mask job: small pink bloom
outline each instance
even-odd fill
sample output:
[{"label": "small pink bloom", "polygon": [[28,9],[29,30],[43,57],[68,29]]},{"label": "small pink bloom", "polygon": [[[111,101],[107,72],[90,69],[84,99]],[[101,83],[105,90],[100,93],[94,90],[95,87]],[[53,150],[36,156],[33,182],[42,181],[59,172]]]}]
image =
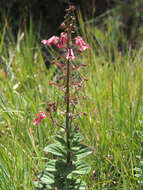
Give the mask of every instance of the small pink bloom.
[{"label": "small pink bloom", "polygon": [[58,42],[59,38],[56,36],[52,36],[52,37],[48,39],[47,44],[48,45],[50,45],[52,42],[55,46]]},{"label": "small pink bloom", "polygon": [[83,96],[83,99],[86,100],[88,98],[85,96]]},{"label": "small pink bloom", "polygon": [[60,36],[59,41],[57,46],[59,47],[57,48],[65,48],[67,40],[67,34],[62,32]]},{"label": "small pink bloom", "polygon": [[34,123],[33,121],[34,125],[38,125],[36,124],[41,123],[41,120],[45,118],[46,118],[46,116],[45,112],[40,111],[38,114],[38,115],[34,121]]},{"label": "small pink bloom", "polygon": [[75,57],[72,49],[68,49],[68,51],[66,57],[67,60],[71,59],[75,59]]},{"label": "small pink bloom", "polygon": [[41,43],[49,45],[52,44],[57,45],[59,38],[57,36],[53,36],[47,40],[42,40]]},{"label": "small pink bloom", "polygon": [[57,84],[53,81],[50,81],[49,84],[50,85],[54,85]]},{"label": "small pink bloom", "polygon": [[90,48],[90,46],[86,44],[85,43],[81,37],[79,36],[75,38],[75,44],[79,46],[80,46],[80,51],[83,51],[87,49],[88,48]]},{"label": "small pink bloom", "polygon": [[47,40],[42,40],[41,43],[46,44],[47,42]]}]

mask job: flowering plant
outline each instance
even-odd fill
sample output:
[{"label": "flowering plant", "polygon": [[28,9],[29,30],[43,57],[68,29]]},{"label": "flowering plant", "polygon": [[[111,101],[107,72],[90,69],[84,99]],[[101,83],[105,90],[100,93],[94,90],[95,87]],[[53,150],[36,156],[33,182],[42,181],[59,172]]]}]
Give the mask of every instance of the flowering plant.
[{"label": "flowering plant", "polygon": [[[47,113],[40,111],[37,117],[34,121],[34,125],[36,125],[42,121],[46,116],[50,117],[54,125],[59,127],[59,133],[53,136],[54,143],[47,146],[43,149],[46,153],[50,153],[54,156],[52,160],[49,160],[45,167],[45,170],[41,172],[38,176],[39,180],[35,182],[35,188],[44,190],[48,189],[67,190],[83,190],[87,188],[86,183],[76,176],[89,173],[90,167],[85,161],[81,160],[92,152],[88,146],[81,143],[83,141],[83,137],[80,133],[79,127],[76,121],[76,118],[82,115],[86,116],[87,114],[83,112],[77,113],[76,111],[76,107],[78,103],[80,92],[83,93],[87,79],[81,76],[80,68],[86,66],[86,64],[76,63],[75,62],[76,57],[80,55],[83,51],[89,48],[89,45],[86,44],[80,36],[72,37],[73,34],[75,34],[75,19],[73,15],[75,8],[74,6],[70,5],[69,9],[65,10],[67,11],[64,22],[61,24],[61,28],[65,31],[61,33],[60,37],[54,36],[47,40],[41,40],[42,43],[49,46],[54,45],[60,48],[64,49],[64,55],[56,58],[54,62],[61,70],[61,75],[57,77],[59,82],[51,81],[49,85],[54,85],[58,87],[63,93],[63,102],[61,103],[62,107],[60,111],[64,116],[59,122],[53,116],[53,112],[57,111],[58,108],[55,102],[48,102],[47,105],[48,105],[46,109]],[[85,94],[82,99],[86,99]]]}]

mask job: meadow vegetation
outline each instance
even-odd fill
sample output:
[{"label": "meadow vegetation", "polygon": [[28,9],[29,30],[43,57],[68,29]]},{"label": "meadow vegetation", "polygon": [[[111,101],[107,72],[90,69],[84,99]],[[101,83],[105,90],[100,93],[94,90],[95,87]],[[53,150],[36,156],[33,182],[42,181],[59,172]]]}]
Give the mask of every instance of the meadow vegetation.
[{"label": "meadow vegetation", "polygon": [[[94,152],[86,158],[91,167],[91,172],[83,178],[89,186],[88,190],[122,190],[128,190],[141,189],[142,185],[138,181],[135,170],[139,165],[140,161],[139,156],[142,157],[143,114],[143,61],[142,57],[143,51],[143,47],[133,48],[128,42],[123,32],[120,30],[118,21],[115,23],[112,17],[108,18],[102,27],[95,27],[93,23],[84,23],[79,13],[80,32],[82,36],[90,45],[90,51],[85,52],[80,60],[88,65],[82,74],[88,78],[86,92],[87,100],[82,99],[80,105],[77,109],[87,112],[87,116],[80,119],[79,122],[80,129],[85,138],[85,142]],[[35,34],[35,27],[31,20],[29,29],[25,28],[23,34],[20,30],[15,41],[12,33],[8,33],[5,26],[0,32],[0,190],[34,190],[33,182],[36,178],[38,171],[43,169],[45,160],[51,158],[42,151],[44,147],[52,142],[52,136],[58,129],[54,127],[48,118],[42,121],[41,127],[34,126],[33,121],[38,112],[45,109],[45,102],[49,99],[60,103],[60,95],[58,90],[53,86],[48,83],[56,76],[57,68],[52,66],[47,70],[42,57],[40,42]],[[53,57],[52,49],[48,49]],[[58,112],[54,116],[60,116]]]}]

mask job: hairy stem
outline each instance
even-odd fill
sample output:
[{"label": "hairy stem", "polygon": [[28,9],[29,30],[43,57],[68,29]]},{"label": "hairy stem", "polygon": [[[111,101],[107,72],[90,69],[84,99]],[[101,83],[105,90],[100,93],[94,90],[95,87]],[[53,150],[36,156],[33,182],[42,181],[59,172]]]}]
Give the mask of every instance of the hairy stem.
[{"label": "hairy stem", "polygon": [[70,135],[69,120],[69,110],[70,112],[69,107],[70,101],[69,86],[69,77],[70,73],[69,60],[67,62],[67,75],[66,79],[67,77],[66,88],[66,139],[68,151],[67,152],[67,164],[70,164],[70,156],[71,158],[70,149],[70,140],[69,142]]}]

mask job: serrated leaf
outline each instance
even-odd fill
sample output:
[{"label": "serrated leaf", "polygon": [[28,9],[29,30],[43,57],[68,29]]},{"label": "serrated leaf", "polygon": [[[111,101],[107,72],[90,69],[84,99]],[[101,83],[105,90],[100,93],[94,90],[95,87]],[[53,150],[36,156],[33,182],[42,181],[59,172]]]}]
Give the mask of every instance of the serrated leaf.
[{"label": "serrated leaf", "polygon": [[82,144],[80,144],[74,147],[72,147],[72,151],[71,151],[74,158],[75,156],[77,159],[81,159],[87,156],[92,153],[91,149],[87,146]]},{"label": "serrated leaf", "polygon": [[135,171],[140,172],[142,171],[141,168],[134,168]]},{"label": "serrated leaf", "polygon": [[66,141],[63,139],[65,138],[59,135],[55,135],[54,137],[53,135],[54,142],[61,145],[62,146],[66,146]]},{"label": "serrated leaf", "polygon": [[141,176],[141,174],[135,174],[135,178],[136,176],[137,178]]},{"label": "serrated leaf", "polygon": [[74,164],[67,165],[67,163],[62,161],[63,160],[50,160],[47,165],[47,167],[44,172],[40,173],[39,178],[40,182],[36,182],[35,187],[39,188],[40,189],[45,190],[49,189],[56,188],[60,190],[81,190],[85,190],[86,188],[86,184],[79,179],[73,179],[73,175],[71,174],[84,174],[88,173],[90,168],[89,167],[86,163],[82,161],[73,163]]},{"label": "serrated leaf", "polygon": [[56,164],[56,160],[50,160],[47,165],[45,170],[51,172],[56,172],[57,170],[56,166],[55,168]]},{"label": "serrated leaf", "polygon": [[83,140],[83,136],[78,132],[77,134],[77,132],[75,133],[71,136],[70,140],[74,147],[74,144],[78,144],[79,143]]},{"label": "serrated leaf", "polygon": [[141,159],[141,156],[139,155],[137,155],[136,158]]},{"label": "serrated leaf", "polygon": [[73,164],[75,164],[75,168],[77,168],[71,173],[76,174],[83,175],[84,174],[88,174],[90,172],[91,168],[86,162],[82,161],[78,161]]},{"label": "serrated leaf", "polygon": [[55,180],[53,179],[55,179],[55,175],[53,173],[49,172],[44,172],[43,176],[40,178],[40,181],[45,184],[47,185],[52,184],[53,184]]},{"label": "serrated leaf", "polygon": [[69,165],[68,166],[66,162],[55,160],[50,160],[47,165],[46,169],[44,169],[48,172],[53,172],[56,174],[54,175],[59,175],[64,177],[68,175],[70,173],[75,170],[75,165],[71,164]]},{"label": "serrated leaf", "polygon": [[65,152],[64,147],[60,146],[57,144],[52,144],[48,145],[48,146],[44,148],[44,152],[48,153],[52,153],[54,155],[58,156],[62,158],[66,158],[66,150]]},{"label": "serrated leaf", "polygon": [[46,190],[50,190],[52,187],[51,185],[46,185]]},{"label": "serrated leaf", "polygon": [[143,161],[140,161],[140,164],[143,165]]},{"label": "serrated leaf", "polygon": [[39,189],[42,189],[43,187],[43,183],[42,185],[39,181],[35,181],[34,184],[35,187]]},{"label": "serrated leaf", "polygon": [[85,190],[87,188],[86,183],[82,181],[79,179],[77,179],[75,183],[75,189],[78,190]]},{"label": "serrated leaf", "polygon": [[61,181],[64,183],[60,184],[55,185],[57,184],[54,185],[56,186],[58,190],[85,190],[86,188],[86,183],[80,180],[81,179],[75,179],[77,180],[73,179],[68,179],[65,183],[65,180]]}]

